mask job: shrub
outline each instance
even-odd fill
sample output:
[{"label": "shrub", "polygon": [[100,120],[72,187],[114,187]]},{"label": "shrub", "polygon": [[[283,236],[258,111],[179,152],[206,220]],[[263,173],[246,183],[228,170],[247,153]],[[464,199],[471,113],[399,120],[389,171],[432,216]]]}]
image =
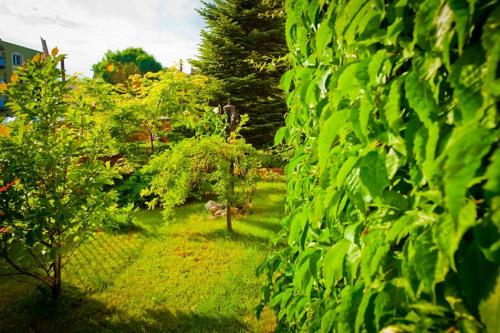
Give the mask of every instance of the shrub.
[{"label": "shrub", "polygon": [[[153,158],[150,162],[142,171],[147,175],[151,176],[151,182],[149,188],[143,191],[142,195],[154,195],[155,197],[148,203],[150,207],[162,205],[166,217],[170,216],[173,207],[183,203],[190,197],[200,199],[204,196],[214,194],[221,202],[229,203],[233,206],[249,203],[254,193],[257,179],[257,161],[255,157],[256,151],[251,145],[244,143],[244,139],[232,139],[229,143],[223,138],[219,136],[205,136],[205,137],[185,139],[167,151]],[[230,167],[232,161],[234,165],[234,176],[230,177]],[[236,186],[233,194],[230,184],[231,179]]]},{"label": "shrub", "polygon": [[287,0],[287,37],[293,68],[282,79],[291,110],[286,119],[287,127],[278,132],[277,141],[284,139],[294,148],[294,156],[287,167],[287,212],[281,238],[286,246],[276,251],[261,269],[268,278],[263,290],[264,302],[276,311],[282,329],[286,331],[355,332],[416,332],[459,331],[463,332],[498,331],[499,317],[497,313],[500,290],[498,275],[500,216],[498,102],[499,94],[498,63],[500,52],[500,8],[497,1],[339,1]]}]

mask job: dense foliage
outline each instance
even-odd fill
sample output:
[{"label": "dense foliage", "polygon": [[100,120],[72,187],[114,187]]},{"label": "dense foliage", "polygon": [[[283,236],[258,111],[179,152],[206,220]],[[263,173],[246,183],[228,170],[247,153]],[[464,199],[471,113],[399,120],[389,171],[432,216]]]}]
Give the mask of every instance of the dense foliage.
[{"label": "dense foliage", "polygon": [[[153,197],[148,203],[150,208],[158,206],[163,207],[165,219],[170,217],[174,207],[183,203],[189,198],[201,199],[214,196],[219,203],[226,206],[243,208],[250,205],[256,189],[256,184],[259,177],[257,169],[259,165],[258,152],[238,134],[249,119],[245,116],[236,127],[231,127],[227,117],[211,110],[207,110],[199,121],[196,136],[179,142],[163,153],[156,156],[141,171],[142,175],[151,179],[147,188],[142,191],[141,195]],[[230,218],[227,227],[231,229]]]},{"label": "dense foliage", "polygon": [[248,142],[257,146],[270,145],[277,129],[283,125],[286,108],[282,91],[279,87],[279,79],[284,70],[283,66],[271,71],[259,70],[259,64],[269,62],[286,54],[286,47],[284,35],[284,19],[280,16],[266,15],[280,8],[281,3],[272,1],[265,3],[259,0],[217,0],[204,3],[199,12],[205,21],[207,27],[202,31],[199,60],[192,62],[195,68],[205,75],[219,79],[223,84],[222,92],[215,95],[219,104],[225,104],[228,98],[237,107],[238,112],[249,115],[248,128],[242,132]]},{"label": "dense foliage", "polygon": [[[113,143],[113,149],[110,156],[111,163],[118,163],[124,176],[123,180],[127,182],[129,176],[147,163],[150,157],[181,140],[194,135],[210,104],[210,98],[215,90],[219,89],[219,83],[215,80],[199,74],[189,75],[171,67],[156,73],[148,73],[144,75],[131,75],[127,84],[110,85],[101,79],[87,79],[77,82],[74,86],[74,92],[93,107],[93,116],[96,122],[109,125]],[[127,192],[126,196],[130,199],[134,198],[141,200],[133,194],[141,191],[143,182],[138,180],[139,175],[135,174],[131,182],[118,188]],[[136,183],[140,188],[136,190],[130,189]]]},{"label": "dense foliage", "polygon": [[150,54],[149,54],[140,48],[127,48],[127,49],[115,51],[116,52],[110,51],[106,52],[102,60],[92,66],[95,78],[102,78],[107,82],[113,84],[124,83],[128,81],[130,76],[136,74],[145,74],[149,72],[158,72],[164,67]]},{"label": "dense foliage", "polygon": [[283,221],[282,241],[287,244],[275,252],[261,269],[267,276],[263,305],[268,303],[275,310],[283,331],[361,332],[427,332],[431,331],[496,332],[500,329],[498,306],[500,295],[499,263],[500,259],[500,163],[498,119],[500,35],[500,7],[497,1],[412,0],[372,1],[287,0],[286,32],[293,68],[282,77],[291,111],[286,120],[287,127],[277,133],[277,141],[284,139],[295,148],[295,154],[287,167],[287,216]]},{"label": "dense foliage", "polygon": [[17,118],[9,124],[9,134],[0,137],[0,187],[7,184],[8,188],[0,194],[0,239],[0,259],[6,260],[12,268],[10,275],[24,275],[32,278],[39,284],[46,284],[52,288],[53,297],[57,298],[61,289],[61,269],[68,263],[76,249],[98,228],[102,227],[104,215],[115,198],[112,192],[105,191],[105,187],[113,183],[115,170],[101,160],[110,149],[106,127],[97,124],[92,117],[91,106],[73,94],[71,88],[74,83],[74,77],[66,81],[61,78],[61,72],[57,67],[63,56],[58,56],[55,48],[51,55],[44,59],[39,55],[14,75],[6,93],[9,98],[9,106]]},{"label": "dense foliage", "polygon": [[[256,153],[255,149],[250,145],[245,143],[243,139],[237,139],[227,142],[225,138],[214,135],[197,138],[186,139],[165,152],[153,158],[143,171],[152,178],[148,188],[142,194],[147,195],[152,195],[156,197],[149,202],[150,207],[161,206],[164,210],[165,217],[169,217],[174,207],[183,203],[189,198],[196,198],[200,199],[214,194],[219,202],[233,207],[238,206],[243,206],[250,203],[255,190],[256,183],[258,179]],[[232,162],[234,166],[234,173],[230,172]],[[236,185],[233,192],[232,184]]]}]

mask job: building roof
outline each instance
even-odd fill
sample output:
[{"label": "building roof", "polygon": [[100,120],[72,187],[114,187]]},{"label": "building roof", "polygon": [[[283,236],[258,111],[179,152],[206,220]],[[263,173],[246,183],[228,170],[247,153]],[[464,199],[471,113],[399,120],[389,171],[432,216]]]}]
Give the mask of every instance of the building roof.
[{"label": "building roof", "polygon": [[40,53],[41,53],[41,51],[30,48],[23,45],[12,43],[6,41],[0,38],[0,44],[8,44],[12,46],[23,47],[21,48],[27,49],[33,52]]}]

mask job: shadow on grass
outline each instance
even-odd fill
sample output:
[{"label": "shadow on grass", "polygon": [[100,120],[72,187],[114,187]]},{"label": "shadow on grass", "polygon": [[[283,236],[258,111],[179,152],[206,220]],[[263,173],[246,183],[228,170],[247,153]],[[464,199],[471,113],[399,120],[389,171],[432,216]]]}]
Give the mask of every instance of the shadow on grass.
[{"label": "shadow on grass", "polygon": [[270,239],[266,237],[258,236],[240,232],[236,231],[231,232],[225,229],[222,229],[206,233],[198,232],[192,233],[189,238],[190,241],[200,242],[213,241],[218,241],[222,240],[242,243],[251,246],[255,246],[261,248],[267,248],[270,244]]},{"label": "shadow on grass", "polygon": [[41,289],[41,292],[34,290],[30,293],[25,293],[20,301],[5,308],[0,314],[0,332],[237,332],[248,331],[248,327],[235,317],[218,317],[178,311],[174,312],[167,309],[155,310],[147,310],[138,317],[130,317],[115,308],[107,306],[103,303],[87,295],[77,288],[70,286],[65,286],[57,305],[51,302],[48,290]]},{"label": "shadow on grass", "polygon": [[274,219],[269,219],[265,220],[260,216],[247,216],[243,218],[241,218],[237,223],[241,223],[254,226],[263,229],[276,233],[281,229],[281,227],[280,223],[275,220],[279,220],[278,218]]}]

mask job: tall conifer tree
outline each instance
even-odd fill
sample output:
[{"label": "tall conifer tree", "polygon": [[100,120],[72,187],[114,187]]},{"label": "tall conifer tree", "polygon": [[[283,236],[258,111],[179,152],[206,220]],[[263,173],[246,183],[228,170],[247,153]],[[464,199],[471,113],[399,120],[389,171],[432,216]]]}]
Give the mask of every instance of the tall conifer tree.
[{"label": "tall conifer tree", "polygon": [[193,66],[206,75],[220,79],[223,83],[223,91],[216,98],[221,103],[225,103],[229,97],[232,103],[236,105],[238,112],[249,114],[249,122],[247,128],[242,133],[249,142],[257,146],[272,144],[275,131],[284,124],[284,115],[286,108],[283,94],[279,86],[280,78],[284,71],[283,65],[273,68],[266,67],[258,69],[258,65],[284,56],[287,52],[284,30],[284,17],[273,15],[280,2],[264,2],[260,0],[216,0],[208,2],[203,2],[202,8],[198,10],[205,21],[206,25],[202,32],[199,59],[192,61]]}]

